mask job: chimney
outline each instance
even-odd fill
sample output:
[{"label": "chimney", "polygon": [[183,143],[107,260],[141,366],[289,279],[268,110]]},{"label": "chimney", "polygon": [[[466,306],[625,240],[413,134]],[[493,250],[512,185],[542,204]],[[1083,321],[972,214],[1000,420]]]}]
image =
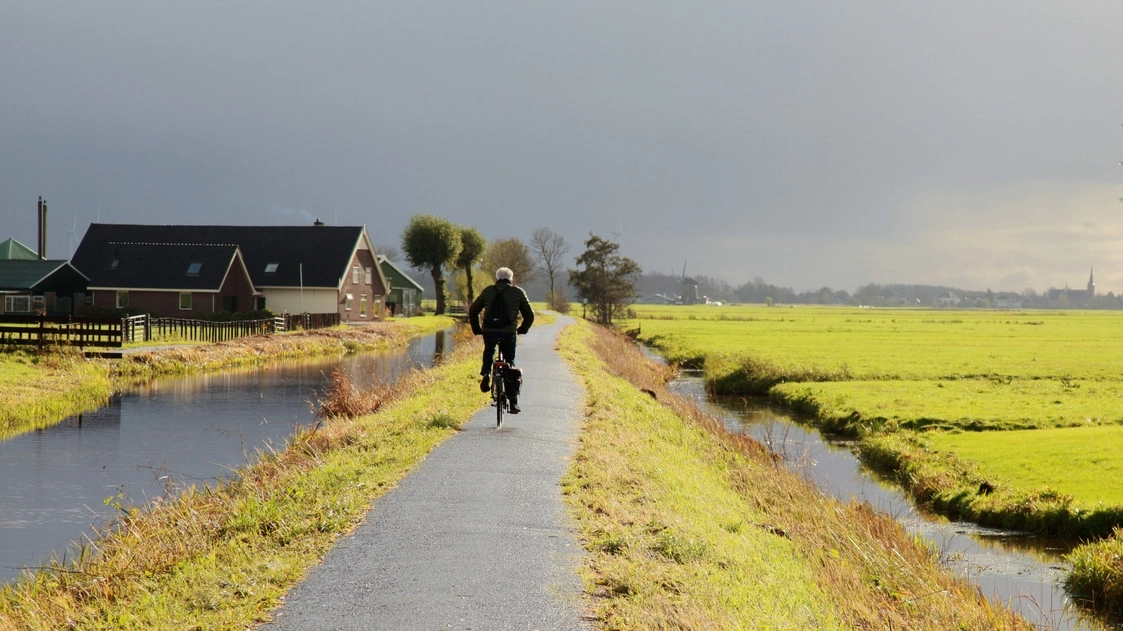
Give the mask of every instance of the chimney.
[{"label": "chimney", "polygon": [[313,226],[323,226],[325,225],[318,217],[314,222]]},{"label": "chimney", "polygon": [[38,259],[45,260],[47,256],[47,203],[40,195],[38,203]]}]

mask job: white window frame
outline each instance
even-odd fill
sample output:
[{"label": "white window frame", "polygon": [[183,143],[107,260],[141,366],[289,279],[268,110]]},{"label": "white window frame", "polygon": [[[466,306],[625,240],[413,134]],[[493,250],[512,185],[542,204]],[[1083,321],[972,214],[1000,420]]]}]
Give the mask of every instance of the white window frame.
[{"label": "white window frame", "polygon": [[353,295],[348,292],[345,296],[345,311],[353,311]]},{"label": "white window frame", "polygon": [[360,284],[360,267],[357,265],[353,266],[352,281],[353,284]]},{"label": "white window frame", "polygon": [[192,292],[179,292],[179,310],[185,310],[190,311],[193,307],[192,308],[193,300],[193,296]]},{"label": "white window frame", "polygon": [[[4,313],[31,313],[31,297],[25,294],[21,295],[6,295],[4,302]],[[24,308],[19,308],[21,306]]]},{"label": "white window frame", "polygon": [[123,309],[129,306],[129,291],[116,291],[115,303],[117,309]]},{"label": "white window frame", "polygon": [[359,304],[360,316],[364,318],[367,317],[367,296],[364,292],[364,294],[360,294],[360,300]]},{"label": "white window frame", "polygon": [[365,269],[365,276],[367,285],[372,285],[373,279],[373,268],[368,265]]}]

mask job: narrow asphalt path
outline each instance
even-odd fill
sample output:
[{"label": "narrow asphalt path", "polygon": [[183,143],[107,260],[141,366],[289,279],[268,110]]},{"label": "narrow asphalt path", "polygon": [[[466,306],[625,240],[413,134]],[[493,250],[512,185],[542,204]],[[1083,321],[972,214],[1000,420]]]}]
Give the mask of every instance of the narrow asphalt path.
[{"label": "narrow asphalt path", "polygon": [[581,551],[562,503],[560,480],[575,450],[583,391],[555,348],[557,334],[571,319],[559,317],[557,324],[535,327],[518,341],[517,364],[524,372],[520,415],[505,415],[502,429],[496,429],[494,408],[486,407],[468,421],[461,432],[440,446],[392,491],[378,501],[356,532],[342,539],[303,583],[289,593],[283,606],[274,612],[274,621],[261,628],[269,631],[436,630],[587,630],[577,569]]}]

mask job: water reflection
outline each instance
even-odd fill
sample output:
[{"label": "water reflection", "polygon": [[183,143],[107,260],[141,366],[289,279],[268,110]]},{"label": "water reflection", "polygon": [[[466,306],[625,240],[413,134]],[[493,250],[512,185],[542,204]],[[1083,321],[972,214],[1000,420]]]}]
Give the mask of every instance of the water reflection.
[{"label": "water reflection", "polygon": [[945,565],[978,586],[991,602],[1002,602],[1040,628],[1078,631],[1110,628],[1097,621],[1088,619],[1071,601],[1059,583],[1069,568],[1062,556],[1072,549],[1073,543],[1039,538],[1021,533],[984,528],[971,523],[953,522],[918,511],[899,487],[885,482],[864,468],[853,451],[853,442],[826,440],[816,431],[796,423],[786,414],[764,403],[739,400],[716,400],[706,395],[699,374],[686,370],[672,386],[678,393],[693,398],[723,421],[728,429],[756,438],[784,457],[789,465],[826,492],[841,499],[864,501],[901,522],[907,531],[928,541],[938,550]]},{"label": "water reflection", "polygon": [[184,378],[165,378],[130,389],[99,410],[0,443],[0,582],[12,581],[24,567],[34,567],[90,532],[90,525],[102,525],[113,516],[115,501],[136,502],[162,495],[168,483],[205,484],[229,475],[238,467],[254,460],[259,451],[281,446],[297,427],[314,421],[314,406],[337,365],[347,371],[356,385],[396,380],[403,372],[439,361],[448,343],[443,334],[417,339],[405,352],[377,353],[269,365],[224,373]]}]

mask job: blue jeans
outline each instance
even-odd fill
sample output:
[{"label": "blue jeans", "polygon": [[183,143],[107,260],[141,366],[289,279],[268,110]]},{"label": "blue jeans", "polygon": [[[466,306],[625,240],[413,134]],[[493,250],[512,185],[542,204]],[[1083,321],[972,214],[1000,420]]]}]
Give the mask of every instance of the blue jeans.
[{"label": "blue jeans", "polygon": [[483,333],[484,347],[482,359],[481,376],[490,374],[495,349],[497,345],[504,359],[508,364],[513,365],[516,351],[517,335],[514,333]]}]

